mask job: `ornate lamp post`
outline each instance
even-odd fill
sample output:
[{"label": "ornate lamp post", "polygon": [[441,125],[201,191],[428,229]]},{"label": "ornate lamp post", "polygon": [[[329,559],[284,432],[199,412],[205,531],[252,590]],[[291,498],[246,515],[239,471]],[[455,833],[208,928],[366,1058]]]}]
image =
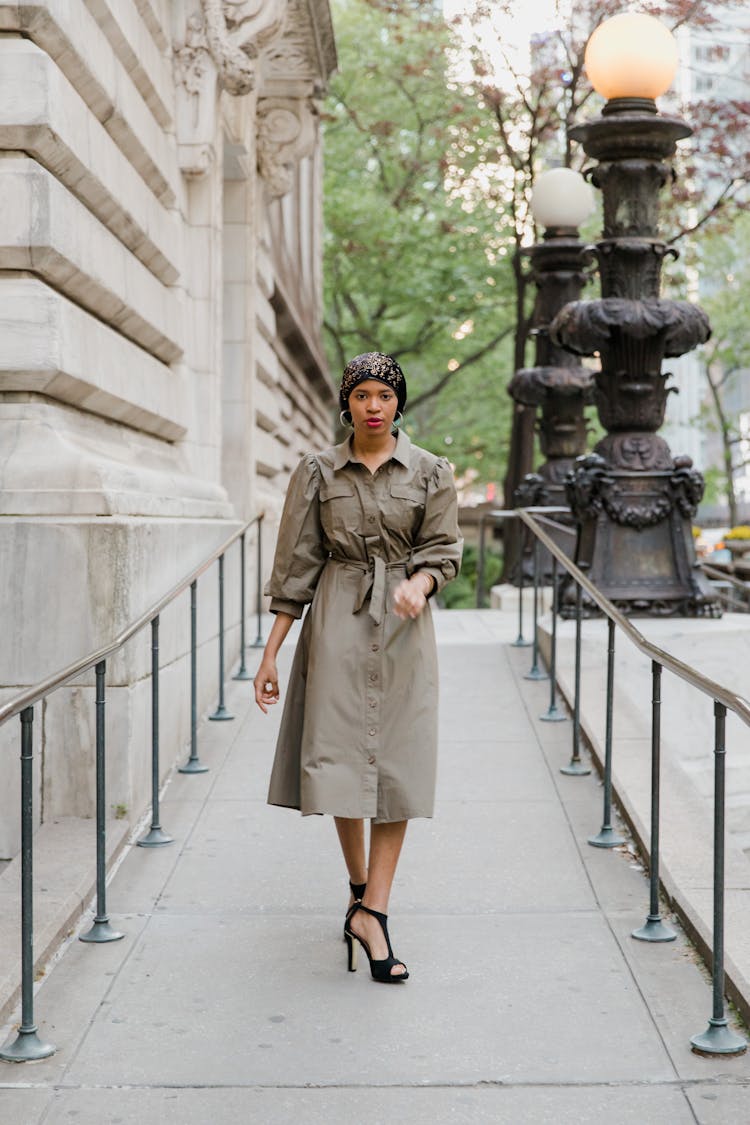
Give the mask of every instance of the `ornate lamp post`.
[{"label": "ornate lamp post", "polygon": [[685,121],[658,113],[654,99],[668,89],[677,68],[677,48],[671,33],[654,18],[626,12],[599,25],[586,50],[586,70],[596,90],[609,100],[599,118],[574,127],[570,134],[596,162],[590,178],[603,194],[604,230],[596,248],[601,280],[601,299],[571,303],[558,314],[550,332],[553,340],[577,355],[599,355],[602,369],[595,374],[594,402],[606,434],[591,454],[579,459],[568,480],[569,502],[580,525],[576,556],[603,592],[626,612],[650,615],[717,615],[717,600],[696,565],[690,522],[703,493],[703,480],[688,457],[674,457],[657,431],[663,423],[669,374],[662,372],[662,359],[682,355],[710,337],[707,316],[695,305],[660,298],[660,279],[663,260],[676,252],[667,248],[658,233],[659,192],[671,179],[676,142],[692,134]]},{"label": "ornate lamp post", "polygon": [[[579,364],[572,354],[552,341],[549,332],[550,324],[563,306],[579,298],[587,278],[582,267],[582,248],[577,229],[592,214],[595,204],[592,190],[580,174],[565,167],[546,171],[538,178],[532,195],[531,208],[535,221],[545,228],[543,239],[528,250],[532,277],[537,289],[532,319],[532,334],[535,338],[535,366],[516,371],[508,389],[515,401],[525,406],[541,407],[538,428],[544,463],[533,473],[527,475],[516,490],[515,501],[519,506],[542,505],[566,506],[565,480],[576,457],[584,453],[586,446],[586,425],[583,407],[592,401],[593,381],[591,372]],[[567,539],[560,544],[566,549],[571,545]]]}]

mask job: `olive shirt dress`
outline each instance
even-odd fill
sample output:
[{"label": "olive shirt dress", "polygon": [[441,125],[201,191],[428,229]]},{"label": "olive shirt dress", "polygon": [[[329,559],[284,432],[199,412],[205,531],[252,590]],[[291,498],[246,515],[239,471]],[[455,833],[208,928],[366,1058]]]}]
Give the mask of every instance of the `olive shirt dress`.
[{"label": "olive shirt dress", "polygon": [[436,775],[438,674],[434,632],[429,603],[417,618],[402,620],[391,611],[392,592],[399,582],[419,569],[433,576],[438,591],[458,573],[463,545],[457,526],[457,497],[450,463],[412,444],[405,433],[399,430],[394,454],[374,473],[352,457],[350,439],[322,453],[305,455],[292,476],[284,505],[272,574],[265,591],[271,598],[271,610],[301,617],[305,604],[312,603],[302,625],[284,705],[267,802],[299,810],[304,814],[323,813],[385,822],[432,816]]}]

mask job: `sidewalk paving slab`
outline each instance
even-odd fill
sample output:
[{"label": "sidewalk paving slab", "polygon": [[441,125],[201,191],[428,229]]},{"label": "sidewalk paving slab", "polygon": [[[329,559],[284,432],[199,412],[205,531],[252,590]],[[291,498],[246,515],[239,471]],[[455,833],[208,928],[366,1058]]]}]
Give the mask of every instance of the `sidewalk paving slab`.
[{"label": "sidewalk paving slab", "polygon": [[641,864],[628,847],[600,852],[585,843],[601,822],[601,787],[596,776],[569,779],[558,772],[570,753],[570,723],[544,724],[549,685],[524,680],[530,651],[508,648],[517,627],[511,611],[454,611],[435,614],[441,660],[441,752],[436,819],[411,824],[390,907],[394,945],[413,973],[407,984],[381,988],[372,982],[362,954],[358,973],[347,974],[341,929],[347,887],[330,818],[308,817],[264,805],[279,709],[265,719],[250,703],[250,684],[229,683],[226,700],[237,719],[201,727],[200,754],[212,772],[194,777],[175,774],[162,802],[162,822],[176,842],[159,850],[130,848],[111,882],[107,896],[113,924],[127,933],[122,942],[96,947],[70,940],[37,993],[39,1034],[58,1044],[56,1056],[29,1066],[0,1065],[0,1122],[15,1125],[277,1125],[305,1123],[486,1122],[514,1125],[663,1122],[672,1125],[750,1120],[750,1059],[704,1059],[690,1052],[689,1037],[706,1026],[711,1006],[710,981],[683,933],[667,946],[647,946],[629,937],[646,915],[648,891]]}]

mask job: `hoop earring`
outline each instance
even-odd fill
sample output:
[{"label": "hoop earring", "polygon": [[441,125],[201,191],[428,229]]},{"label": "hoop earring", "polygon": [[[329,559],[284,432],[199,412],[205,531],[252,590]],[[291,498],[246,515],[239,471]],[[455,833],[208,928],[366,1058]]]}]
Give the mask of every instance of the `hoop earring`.
[{"label": "hoop earring", "polygon": [[402,411],[398,410],[394,418],[393,424],[394,428],[398,429],[402,425],[404,420],[404,416]]},{"label": "hoop earring", "polygon": [[353,423],[351,413],[347,410],[342,410],[339,416],[341,425],[344,426],[352,427]]}]

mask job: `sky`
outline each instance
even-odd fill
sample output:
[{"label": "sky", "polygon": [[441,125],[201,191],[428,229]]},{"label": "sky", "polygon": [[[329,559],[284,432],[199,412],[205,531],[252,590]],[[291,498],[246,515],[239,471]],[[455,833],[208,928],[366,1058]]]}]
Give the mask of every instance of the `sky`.
[{"label": "sky", "polygon": [[[555,14],[558,4],[555,0],[519,0],[514,6],[514,15],[510,17],[501,12],[497,4],[494,17],[487,29],[482,41],[488,55],[496,61],[498,69],[498,79],[502,80],[503,67],[502,50],[506,52],[512,65],[523,71],[528,69],[530,40],[533,34],[548,30],[555,26]],[[452,19],[457,15],[469,13],[473,5],[472,0],[443,0],[443,8],[446,19]]]}]

